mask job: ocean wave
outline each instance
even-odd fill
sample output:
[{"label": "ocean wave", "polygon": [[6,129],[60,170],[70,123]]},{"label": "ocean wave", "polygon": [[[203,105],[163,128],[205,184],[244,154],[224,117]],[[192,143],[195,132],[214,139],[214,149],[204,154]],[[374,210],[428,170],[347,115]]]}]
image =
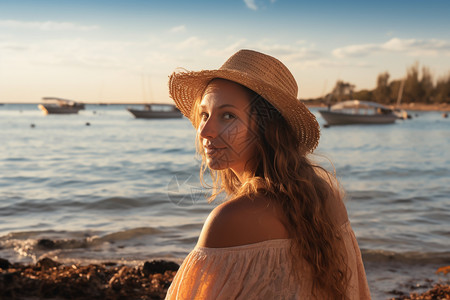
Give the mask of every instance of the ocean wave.
[{"label": "ocean wave", "polygon": [[53,211],[61,211],[61,213],[65,213],[69,210],[98,210],[96,211],[121,210],[157,206],[168,203],[168,198],[167,194],[155,193],[147,197],[109,197],[105,198],[90,196],[90,199],[82,195],[78,197],[66,199],[55,199],[51,198],[45,199],[35,199],[23,200],[20,195],[15,195],[15,197],[10,199],[16,201],[10,201],[2,206],[0,206],[0,216],[10,217],[16,215],[21,215],[25,213],[47,213]]},{"label": "ocean wave", "polygon": [[19,257],[30,258],[34,261],[50,253],[54,255],[63,251],[78,249],[86,249],[87,252],[91,251],[96,252],[106,244],[110,245],[122,242],[126,243],[131,241],[131,245],[147,236],[155,236],[164,234],[164,229],[148,227],[141,227],[121,231],[103,234],[93,231],[76,232],[58,231],[34,231],[14,232],[0,237],[0,256],[5,255],[6,257],[17,256]]},{"label": "ocean wave", "polygon": [[147,207],[151,205],[155,205],[164,202],[156,197],[152,197],[152,199],[146,197],[140,198],[111,197],[103,199],[90,203],[86,203],[84,206],[85,209],[108,210],[112,210],[125,209],[132,208]]},{"label": "ocean wave", "polygon": [[438,252],[440,251],[426,252],[397,252],[386,250],[380,250],[362,249],[361,251],[363,258],[364,262],[398,262],[406,264],[427,264],[431,263],[436,264],[444,264],[442,265],[450,264],[450,252],[446,251]]}]

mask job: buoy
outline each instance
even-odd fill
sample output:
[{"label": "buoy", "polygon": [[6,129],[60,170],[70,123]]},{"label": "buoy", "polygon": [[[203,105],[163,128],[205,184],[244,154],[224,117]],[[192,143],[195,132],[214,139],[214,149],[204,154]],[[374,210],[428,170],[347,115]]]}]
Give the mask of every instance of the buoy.
[{"label": "buoy", "polygon": [[87,121],[85,125],[87,126],[90,126],[90,123],[88,122]]},{"label": "buoy", "polygon": [[35,128],[35,124],[31,123],[33,124],[30,124],[31,129],[32,128]]}]

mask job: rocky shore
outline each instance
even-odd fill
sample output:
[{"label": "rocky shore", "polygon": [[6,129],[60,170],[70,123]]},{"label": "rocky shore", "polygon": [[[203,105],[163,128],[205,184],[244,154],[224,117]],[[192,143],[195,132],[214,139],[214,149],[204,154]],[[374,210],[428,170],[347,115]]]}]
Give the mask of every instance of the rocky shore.
[{"label": "rocky shore", "polygon": [[[450,299],[450,280],[446,280],[445,282],[433,283],[433,280],[427,280],[429,285],[429,289],[423,293],[411,292],[406,293],[402,291],[390,291],[391,294],[395,294],[398,296],[390,299],[391,300],[439,300]],[[441,274],[447,275],[450,271],[450,266],[445,266],[436,270],[436,274],[443,273]],[[422,287],[419,285],[413,285],[409,287],[409,290],[414,290]]]},{"label": "rocky shore", "polygon": [[[93,264],[82,266],[77,264],[69,265],[63,265],[48,258],[43,259],[32,265],[13,264],[6,260],[0,258],[0,299],[109,299],[113,300],[124,299],[164,299],[168,289],[179,267],[177,263],[161,260],[146,262],[143,266],[135,267],[124,266],[113,263]],[[390,291],[389,293],[396,296],[392,300],[450,299],[450,281],[435,283],[430,282],[430,289],[423,293],[414,293],[414,287],[410,287],[411,292],[397,291]],[[444,271],[449,271],[450,267],[446,267]]]},{"label": "rocky shore", "polygon": [[141,267],[120,266],[113,263],[107,263],[99,265],[93,264],[85,266],[75,265],[63,265],[45,257],[34,265],[11,264],[8,260],[0,259],[0,299],[130,299],[164,299],[166,293],[179,266],[175,263],[162,260],[147,262]]},{"label": "rocky shore", "polygon": [[400,295],[397,297],[389,299],[391,300],[441,300],[450,299],[450,287],[448,283],[446,284],[436,284],[429,290],[421,294],[413,292],[408,295]]}]

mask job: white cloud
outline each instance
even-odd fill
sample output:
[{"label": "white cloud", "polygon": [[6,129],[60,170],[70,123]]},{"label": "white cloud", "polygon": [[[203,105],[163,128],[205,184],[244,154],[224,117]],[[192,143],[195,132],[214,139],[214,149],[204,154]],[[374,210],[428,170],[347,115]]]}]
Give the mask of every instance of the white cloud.
[{"label": "white cloud", "polygon": [[[250,9],[255,11],[260,9],[260,8],[264,10],[265,9],[267,9],[267,4],[266,6],[267,0],[258,0],[258,3],[256,3],[256,0],[243,0],[247,7]],[[273,4],[277,1],[275,0],[269,0],[270,4]]]},{"label": "white cloud", "polygon": [[252,10],[258,10],[258,8],[255,2],[255,0],[244,0],[245,3],[248,8]]},{"label": "white cloud", "polygon": [[14,42],[1,42],[0,45],[0,50],[11,51],[15,52],[18,51],[24,51],[28,49],[29,49],[29,47],[25,45]]},{"label": "white cloud", "polygon": [[48,31],[75,30],[80,31],[88,31],[98,29],[98,26],[91,26],[81,25],[69,22],[55,22],[51,21],[35,22],[30,21],[8,20],[0,20],[0,27],[16,29],[26,29]]},{"label": "white cloud", "polygon": [[192,48],[198,48],[203,46],[207,43],[206,40],[201,39],[196,36],[192,36],[177,44],[175,47],[180,50]]},{"label": "white cloud", "polygon": [[305,45],[308,43],[305,41],[297,42],[286,44],[281,44],[269,39],[264,39],[252,45],[252,48],[276,57],[282,61],[288,63],[304,62],[304,61],[313,59],[317,59],[323,55],[315,49],[314,45]]},{"label": "white cloud", "polygon": [[352,63],[352,62],[341,60],[333,60],[326,58],[320,58],[316,59],[313,59],[302,62],[299,66],[300,69],[310,69],[325,68],[329,68],[333,69],[336,68],[340,69],[345,68],[369,68],[373,66],[369,64],[364,62],[362,62]]},{"label": "white cloud", "polygon": [[433,39],[427,40],[393,38],[384,43],[376,44],[367,44],[351,45],[333,50],[333,55],[340,58],[353,57],[359,57],[382,53],[403,53],[412,56],[437,56],[442,54],[446,55],[450,55],[450,41]]},{"label": "white cloud", "polygon": [[173,33],[177,33],[184,32],[186,31],[186,27],[185,25],[182,25],[178,26],[171,28],[169,32]]},{"label": "white cloud", "polygon": [[235,41],[224,47],[220,48],[213,48],[207,49],[205,50],[205,54],[212,57],[216,57],[222,59],[226,58],[230,56],[234,53],[243,48],[245,48],[247,41],[246,39],[240,39],[236,41]]},{"label": "white cloud", "polygon": [[[282,43],[269,39],[265,39],[257,41],[252,41],[245,39],[235,39],[227,41],[227,44],[220,46],[209,47],[203,50],[203,52],[206,56],[213,57],[216,62],[216,66],[222,63],[229,57],[237,51],[241,49],[253,49],[275,57],[287,65],[292,70],[300,70],[331,67],[341,67],[344,62],[335,61],[325,58],[323,53],[317,50],[317,48],[312,44],[306,41],[294,41],[291,43]],[[348,62],[346,66],[350,65]]]},{"label": "white cloud", "polygon": [[376,44],[364,44],[360,45],[352,45],[340,48],[334,49],[332,53],[333,53],[333,55],[340,58],[351,57],[365,56],[377,51],[380,51],[380,46]]},{"label": "white cloud", "polygon": [[14,42],[0,43],[0,50],[10,50],[7,54],[8,61],[19,61],[23,64],[32,67],[33,65],[46,66],[53,66],[104,69],[129,69],[133,64],[137,64],[132,55],[125,55],[134,48],[133,44],[124,42],[108,41],[96,41],[81,39],[57,39],[55,40],[49,40],[26,44]]}]

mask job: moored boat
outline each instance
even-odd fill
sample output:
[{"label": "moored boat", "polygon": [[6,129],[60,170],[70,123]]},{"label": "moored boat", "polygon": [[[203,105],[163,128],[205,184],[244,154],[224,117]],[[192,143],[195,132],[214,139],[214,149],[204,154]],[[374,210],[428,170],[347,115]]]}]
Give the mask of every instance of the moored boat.
[{"label": "moored boat", "polygon": [[393,112],[397,117],[399,119],[404,120],[409,119],[412,117],[407,113],[408,112],[400,108],[393,108]]},{"label": "moored boat", "polygon": [[175,118],[182,118],[182,113],[177,109],[175,105],[169,104],[158,104],[145,104],[144,109],[140,109],[126,108],[136,118],[152,119]]},{"label": "moored boat", "polygon": [[336,104],[332,106],[327,110],[318,110],[327,123],[327,125],[365,124],[389,124],[394,123],[397,118],[393,110],[376,102],[355,100],[348,100]]},{"label": "moored boat", "polygon": [[85,110],[85,104],[81,103],[70,100],[60,98],[52,97],[44,97],[43,100],[45,101],[49,101],[49,103],[42,103],[38,105],[38,108],[42,110],[44,114],[77,114],[81,110]]}]

